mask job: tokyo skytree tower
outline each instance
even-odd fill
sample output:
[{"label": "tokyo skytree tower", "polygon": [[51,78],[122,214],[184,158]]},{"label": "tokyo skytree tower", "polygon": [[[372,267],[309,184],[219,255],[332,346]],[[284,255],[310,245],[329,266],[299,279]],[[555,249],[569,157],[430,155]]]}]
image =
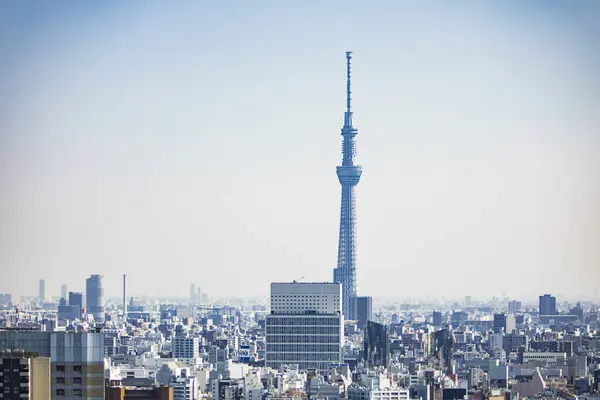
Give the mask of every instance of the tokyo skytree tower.
[{"label": "tokyo skytree tower", "polygon": [[339,239],[337,268],[334,269],[334,282],[342,284],[342,305],[343,315],[347,318],[354,318],[350,315],[352,299],[357,296],[356,268],[356,232],[355,187],[359,182],[362,172],[362,167],[354,164],[356,150],[355,137],[358,133],[357,129],[353,127],[351,105],[351,66],[352,52],[346,52],[347,68],[346,111],[344,117],[344,123],[341,133],[343,138],[342,155],[342,165],[337,167],[337,175],[342,188]]}]

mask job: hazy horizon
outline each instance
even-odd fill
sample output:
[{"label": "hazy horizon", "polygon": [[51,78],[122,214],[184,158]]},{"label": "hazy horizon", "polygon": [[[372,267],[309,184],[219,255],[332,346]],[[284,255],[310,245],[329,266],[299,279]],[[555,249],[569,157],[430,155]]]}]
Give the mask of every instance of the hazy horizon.
[{"label": "hazy horizon", "polygon": [[359,163],[364,171],[357,189],[358,294],[387,297],[495,297],[534,297],[543,293],[592,299],[600,284],[600,25],[600,2],[539,1],[425,2],[262,2],[152,2],[7,2],[0,4],[0,189],[0,291],[21,295],[37,295],[39,278],[51,281],[50,295],[59,295],[61,283],[73,291],[84,291],[88,275],[103,274],[108,296],[119,296],[124,272],[128,274],[129,294],[186,295],[192,281],[214,296],[267,296],[270,281],[331,281],[337,257],[340,190],[334,167],[340,164],[345,88],[345,50],[353,51],[353,103]]}]

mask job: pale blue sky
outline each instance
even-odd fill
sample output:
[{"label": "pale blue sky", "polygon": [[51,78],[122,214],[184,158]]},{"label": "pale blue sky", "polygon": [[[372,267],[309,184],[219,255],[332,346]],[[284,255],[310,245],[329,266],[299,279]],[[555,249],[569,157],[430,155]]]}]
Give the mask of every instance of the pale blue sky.
[{"label": "pale blue sky", "polygon": [[359,163],[365,168],[357,190],[359,293],[402,297],[462,294],[533,296],[544,292],[591,297],[600,280],[600,49],[600,7],[597,2],[539,1],[369,2],[347,1],[114,2],[2,2],[0,13],[0,290],[35,295],[40,277],[52,281],[51,294],[58,295],[61,282],[73,290],[83,290],[86,275],[104,273],[108,294],[119,294],[122,272],[128,272],[131,293],[187,294],[190,280],[216,295],[266,296],[269,282],[297,279],[330,280],[336,263],[340,191],[334,168],[340,163],[346,50],[354,51],[353,92]]}]

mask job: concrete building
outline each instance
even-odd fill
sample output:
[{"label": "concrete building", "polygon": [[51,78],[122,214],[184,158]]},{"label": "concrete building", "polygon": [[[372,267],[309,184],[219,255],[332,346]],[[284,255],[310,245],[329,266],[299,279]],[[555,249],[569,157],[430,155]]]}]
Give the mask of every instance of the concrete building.
[{"label": "concrete building", "polygon": [[549,294],[544,294],[543,296],[539,296],[539,316],[546,315],[557,315],[556,301],[556,297]]},{"label": "concrete building", "polygon": [[191,374],[189,369],[185,368],[181,368],[176,371],[176,375],[170,381],[169,385],[173,390],[173,400],[196,400],[198,392],[198,386],[196,377]]},{"label": "concrete building", "polygon": [[297,365],[300,370],[315,369],[320,372],[327,372],[329,364],[342,362],[343,329],[342,302],[342,289],[340,283],[271,283],[271,314],[266,316],[266,342],[265,365],[278,370],[282,365]]},{"label": "concrete building", "polygon": [[105,303],[103,281],[103,276],[99,275],[91,275],[91,277],[86,280],[86,313],[92,315],[95,322],[101,324],[105,323]]},{"label": "concrete building", "polygon": [[67,286],[66,284],[62,284],[61,287],[61,298],[68,300],[68,295]]},{"label": "concrete building", "polygon": [[83,293],[71,292],[69,292],[68,297],[68,305],[74,308],[77,307],[78,309],[78,313],[73,317],[77,317],[77,319],[82,319],[82,312],[84,308],[84,298]]},{"label": "concrete building", "polygon": [[194,359],[199,357],[199,337],[181,336],[176,336],[172,342],[172,347],[173,357],[179,359]]},{"label": "concrete building", "polygon": [[21,351],[5,351],[0,354],[0,398],[7,399],[16,399],[23,400],[27,399],[36,400],[48,400],[50,397],[50,357],[41,357],[36,354],[32,354]]},{"label": "concrete building", "polygon": [[523,363],[528,364],[536,362],[552,366],[552,365],[556,365],[560,362],[562,365],[566,361],[567,357],[566,353],[562,352],[523,352]]},{"label": "concrete building", "polygon": [[41,357],[50,357],[51,398],[65,400],[85,398],[89,400],[104,400],[104,337],[102,333],[80,333],[25,331],[14,331],[0,331],[0,351],[5,351],[9,349],[20,349],[28,353],[37,353]]}]

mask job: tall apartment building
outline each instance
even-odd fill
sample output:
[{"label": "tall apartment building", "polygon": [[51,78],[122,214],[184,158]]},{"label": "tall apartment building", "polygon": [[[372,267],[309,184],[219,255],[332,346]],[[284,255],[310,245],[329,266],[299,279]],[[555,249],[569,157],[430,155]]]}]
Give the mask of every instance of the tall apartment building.
[{"label": "tall apartment building", "polygon": [[86,313],[92,315],[96,323],[103,324],[105,321],[105,303],[103,283],[103,276],[99,275],[91,275],[90,278],[86,279]]},{"label": "tall apartment building", "polygon": [[271,312],[266,318],[266,343],[265,366],[277,369],[283,365],[297,365],[300,370],[315,369],[321,372],[327,371],[329,364],[342,362],[343,329],[342,300],[342,288],[340,283],[271,283]]},{"label": "tall apartment building", "polygon": [[179,336],[175,336],[172,342],[172,347],[173,357],[179,359],[191,359],[199,357],[199,337]]},{"label": "tall apartment building", "polygon": [[23,400],[29,399],[34,400],[48,400],[50,397],[50,357],[39,357],[36,353],[26,353],[22,351],[5,351],[0,354],[0,399]]},{"label": "tall apartment building", "polygon": [[41,332],[37,331],[11,331],[0,331],[0,351],[5,351],[9,349],[20,349],[28,353],[37,353],[40,357],[50,357],[50,399],[68,400],[85,398],[89,400],[104,400],[104,335],[100,333]]},{"label": "tall apartment building", "polygon": [[66,284],[62,284],[61,287],[61,298],[65,298],[63,299],[68,300],[67,297],[68,293],[67,289],[67,285]]}]

